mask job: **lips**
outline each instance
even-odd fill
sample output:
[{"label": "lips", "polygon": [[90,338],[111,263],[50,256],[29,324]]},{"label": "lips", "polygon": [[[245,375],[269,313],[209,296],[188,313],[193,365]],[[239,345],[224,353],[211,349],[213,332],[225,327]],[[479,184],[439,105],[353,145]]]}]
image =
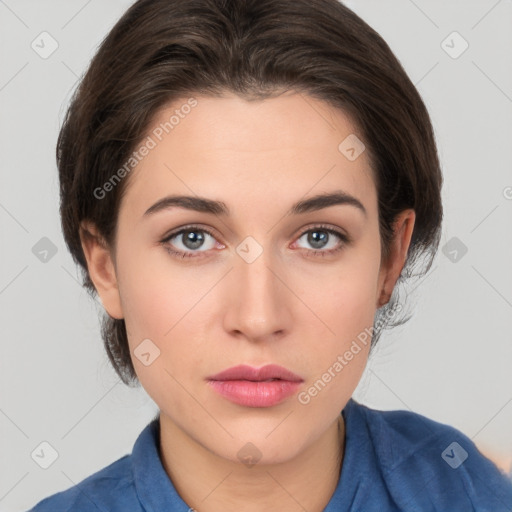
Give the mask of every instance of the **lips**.
[{"label": "lips", "polygon": [[303,379],[289,370],[277,365],[269,364],[258,369],[247,365],[241,365],[230,368],[208,378],[208,384],[210,388],[228,400],[238,405],[246,407],[272,407],[282,402],[297,392],[301,385]]},{"label": "lips", "polygon": [[273,364],[269,364],[260,368],[256,368],[246,365],[240,365],[229,368],[219,373],[207,378],[207,380],[220,381],[248,381],[259,382],[279,380],[291,382],[303,382],[303,379],[289,370],[281,366]]}]

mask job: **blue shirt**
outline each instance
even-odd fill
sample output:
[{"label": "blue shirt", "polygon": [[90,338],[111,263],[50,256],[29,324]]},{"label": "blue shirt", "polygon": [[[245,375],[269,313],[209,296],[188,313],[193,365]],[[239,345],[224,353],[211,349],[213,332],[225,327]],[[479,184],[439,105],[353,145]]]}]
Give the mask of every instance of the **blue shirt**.
[{"label": "blue shirt", "polygon": [[[345,452],[338,484],[324,512],[392,512],[512,512],[512,482],[490,460],[483,456],[468,437],[454,428],[409,411],[382,411],[370,409],[351,398],[341,413],[345,421]],[[181,498],[163,467],[159,454],[159,421],[155,419],[147,425],[136,440],[131,455],[126,455],[83,480],[73,487],[43,499],[30,512],[190,512],[190,508]]]}]

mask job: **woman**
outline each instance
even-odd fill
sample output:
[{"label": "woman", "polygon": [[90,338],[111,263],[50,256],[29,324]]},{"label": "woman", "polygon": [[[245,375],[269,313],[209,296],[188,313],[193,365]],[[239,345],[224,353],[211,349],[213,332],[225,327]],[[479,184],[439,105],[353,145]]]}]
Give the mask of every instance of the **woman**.
[{"label": "woman", "polygon": [[69,489],[42,500],[33,511],[279,510],[340,511],[511,511],[512,485],[463,433],[413,412],[372,410],[351,398],[382,329],[404,321],[396,287],[417,267],[427,273],[439,243],[442,216],[440,167],[430,118],[416,89],[382,38],[350,10],[335,0],[139,0],[129,9],[104,40],[74,96],[59,137],[57,153],[61,191],[62,226],[67,245],[84,274],[84,285],[101,299],[107,313],[102,331],[108,356],[121,379],[130,386],[140,383],[159,407],[159,415],[141,432],[132,452]]}]

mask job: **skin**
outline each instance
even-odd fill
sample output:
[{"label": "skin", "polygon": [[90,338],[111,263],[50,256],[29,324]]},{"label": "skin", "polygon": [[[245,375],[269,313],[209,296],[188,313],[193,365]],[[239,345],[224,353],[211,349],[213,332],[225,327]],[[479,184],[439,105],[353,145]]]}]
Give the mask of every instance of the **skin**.
[{"label": "skin", "polygon": [[[136,167],[128,177],[127,190],[120,207],[115,249],[102,244],[94,225],[84,222],[82,227],[97,238],[81,238],[90,274],[106,310],[114,318],[125,318],[134,367],[142,385],[160,409],[162,463],[182,498],[197,511],[321,511],[328,503],[338,482],[344,449],[344,425],[340,414],[361,378],[369,353],[369,343],[305,406],[293,395],[276,406],[263,408],[245,407],[232,403],[211,389],[205,378],[242,362],[256,367],[275,362],[304,378],[299,391],[307,390],[373,321],[376,309],[387,302],[405,262],[415,220],[414,210],[405,210],[398,216],[389,259],[381,263],[376,187],[366,151],[350,162],[337,147],[352,132],[362,137],[345,113],[319,100],[291,91],[275,98],[249,102],[227,92],[221,99],[195,95],[198,104]],[[168,194],[196,195],[225,202],[231,212],[229,218],[175,207],[144,218],[144,211]],[[361,200],[368,215],[350,205],[338,205],[307,213],[284,216],[293,203],[317,194],[341,189]],[[205,234],[204,246],[194,249],[181,235],[166,244],[200,256],[182,259],[169,254],[161,241],[169,234],[190,223],[213,230],[215,237]],[[325,247],[312,245],[307,233],[321,223],[350,236],[348,244],[330,234]],[[240,257],[235,248],[248,236],[254,237],[264,252],[250,264]],[[160,349],[160,356],[146,367],[132,352],[147,337]],[[261,451],[261,459],[251,468],[241,462],[236,453],[249,441]],[[154,127],[165,121],[184,100],[163,108],[154,120]],[[325,257],[312,255],[340,246],[341,250]]]}]

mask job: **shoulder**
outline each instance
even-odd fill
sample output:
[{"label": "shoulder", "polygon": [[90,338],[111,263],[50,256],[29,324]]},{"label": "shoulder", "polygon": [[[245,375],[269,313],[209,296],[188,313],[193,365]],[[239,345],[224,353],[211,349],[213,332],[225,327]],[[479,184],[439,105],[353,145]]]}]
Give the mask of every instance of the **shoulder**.
[{"label": "shoulder", "polygon": [[138,510],[133,508],[134,504],[138,505],[139,501],[136,497],[131,466],[131,455],[126,455],[84,479],[70,488],[52,495],[38,502],[29,512],[53,512],[57,511],[68,512],[96,512],[106,510],[110,511],[121,510]]},{"label": "shoulder", "polygon": [[425,506],[425,510],[441,510],[512,511],[512,482],[487,458],[478,449],[471,439],[456,428],[430,419],[420,414],[404,410],[384,411],[373,409],[354,401],[354,408],[364,421],[381,472],[390,493],[400,500],[407,500],[411,503],[421,502]]},{"label": "shoulder", "polygon": [[127,510],[137,512],[139,503],[136,494],[131,467],[131,455],[126,455],[84,479],[70,488],[52,495],[38,502],[29,512],[89,512]]}]

